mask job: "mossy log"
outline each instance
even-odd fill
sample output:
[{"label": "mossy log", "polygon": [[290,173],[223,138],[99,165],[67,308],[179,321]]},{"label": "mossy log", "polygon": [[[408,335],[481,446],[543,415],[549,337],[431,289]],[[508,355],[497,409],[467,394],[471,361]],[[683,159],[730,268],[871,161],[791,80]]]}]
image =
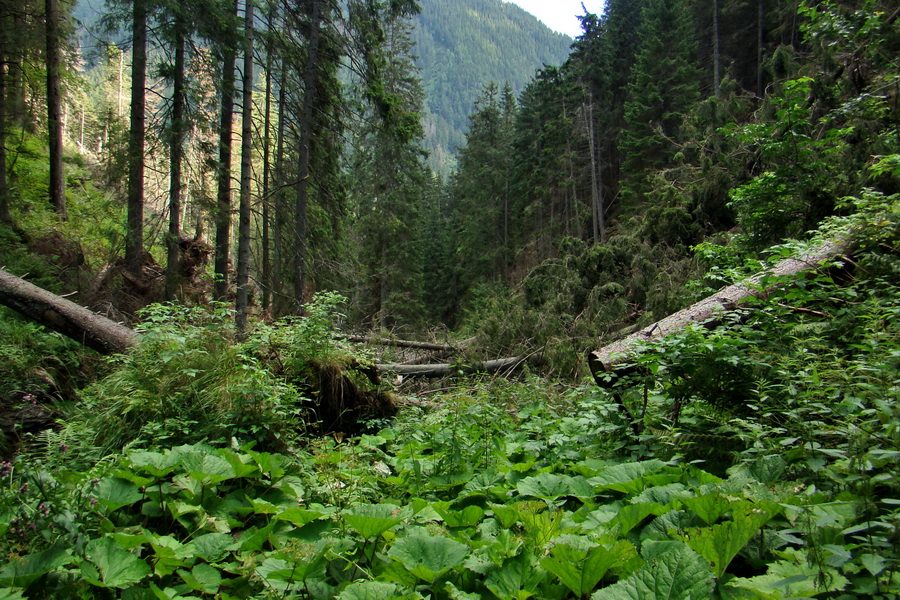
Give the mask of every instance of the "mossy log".
[{"label": "mossy log", "polygon": [[80,342],[86,346],[105,354],[122,353],[137,343],[139,335],[133,329],[95,313],[63,297],[51,293],[31,283],[0,269],[0,303],[19,312],[26,317]]},{"label": "mossy log", "polygon": [[603,387],[610,387],[619,377],[635,372],[636,366],[632,363],[638,347],[650,341],[663,338],[682,329],[691,324],[700,324],[709,328],[719,325],[723,314],[736,309],[745,301],[751,298],[763,298],[786,283],[786,278],[819,268],[824,262],[850,252],[854,241],[848,237],[823,243],[798,256],[782,260],[771,268],[737,284],[725,287],[714,294],[688,307],[611,344],[588,354],[588,364],[596,383]]},{"label": "mossy log", "polygon": [[375,365],[380,373],[391,373],[407,377],[427,377],[436,378],[460,374],[489,373],[515,369],[532,359],[528,356],[520,356],[464,364],[455,364],[451,363],[410,365],[404,364],[381,364]]}]

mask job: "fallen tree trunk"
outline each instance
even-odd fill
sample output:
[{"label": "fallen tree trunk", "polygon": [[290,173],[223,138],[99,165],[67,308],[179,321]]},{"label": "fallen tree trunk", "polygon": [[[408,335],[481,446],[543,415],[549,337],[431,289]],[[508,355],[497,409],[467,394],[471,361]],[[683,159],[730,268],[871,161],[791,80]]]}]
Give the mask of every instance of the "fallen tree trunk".
[{"label": "fallen tree trunk", "polygon": [[[24,316],[63,334],[103,354],[122,353],[137,344],[140,336],[136,331],[25,281],[0,269],[0,303],[15,310]],[[388,373],[406,376],[439,377],[461,373],[494,372],[515,368],[532,358],[528,356],[507,358],[463,365],[445,364],[407,365],[385,364],[374,366],[379,373]]]},{"label": "fallen tree trunk", "polygon": [[447,344],[442,344],[407,340],[370,338],[364,336],[346,335],[339,338],[352,342],[383,346],[388,346],[413,349],[440,352],[457,352],[466,345],[466,341],[461,342],[458,346]]},{"label": "fallen tree trunk", "polygon": [[531,359],[531,356],[520,356],[467,364],[435,364],[415,365],[393,364],[376,364],[379,373],[391,373],[407,377],[413,376],[418,377],[430,377],[434,378],[462,374],[469,374],[481,372],[490,373],[511,369],[515,369]]},{"label": "fallen tree trunk", "polygon": [[728,286],[699,302],[622,339],[590,353],[588,357],[589,368],[597,384],[603,387],[609,387],[621,376],[634,372],[636,368],[631,362],[638,346],[652,340],[663,338],[684,328],[694,322],[711,328],[718,325],[723,313],[738,308],[741,303],[750,298],[763,298],[782,285],[784,281],[776,281],[768,285],[761,284],[766,278],[793,275],[817,268],[822,262],[849,252],[853,243],[850,237],[838,240],[824,243],[799,256],[785,259],[777,263],[773,268],[734,285]]},{"label": "fallen tree trunk", "polygon": [[25,316],[104,354],[121,353],[137,343],[138,334],[128,327],[97,314],[60,296],[51,293],[9,273],[0,268],[0,303],[15,310]]}]

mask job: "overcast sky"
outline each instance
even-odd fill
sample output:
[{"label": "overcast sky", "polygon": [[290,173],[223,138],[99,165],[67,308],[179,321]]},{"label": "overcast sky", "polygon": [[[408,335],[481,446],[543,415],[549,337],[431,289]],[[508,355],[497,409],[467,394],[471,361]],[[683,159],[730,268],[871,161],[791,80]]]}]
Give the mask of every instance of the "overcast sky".
[{"label": "overcast sky", "polygon": [[590,12],[597,14],[602,12],[604,0],[506,0],[519,6],[537,17],[553,30],[564,33],[574,38],[581,33],[580,23],[575,15],[584,14],[581,6],[583,2],[585,8]]}]

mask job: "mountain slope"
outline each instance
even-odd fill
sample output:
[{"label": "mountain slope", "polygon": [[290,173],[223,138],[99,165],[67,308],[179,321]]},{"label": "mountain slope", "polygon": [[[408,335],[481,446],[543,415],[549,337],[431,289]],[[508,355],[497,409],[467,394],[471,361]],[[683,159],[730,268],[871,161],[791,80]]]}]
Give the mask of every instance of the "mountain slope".
[{"label": "mountain slope", "polygon": [[422,13],[417,19],[415,33],[417,62],[426,92],[426,112],[424,119],[426,134],[426,148],[431,154],[430,162],[433,169],[446,175],[453,166],[455,150],[465,143],[465,131],[474,102],[485,85],[493,81],[501,86],[508,81],[517,95],[543,64],[560,65],[568,55],[572,38],[552,31],[533,16],[516,5],[497,0],[421,0]]}]

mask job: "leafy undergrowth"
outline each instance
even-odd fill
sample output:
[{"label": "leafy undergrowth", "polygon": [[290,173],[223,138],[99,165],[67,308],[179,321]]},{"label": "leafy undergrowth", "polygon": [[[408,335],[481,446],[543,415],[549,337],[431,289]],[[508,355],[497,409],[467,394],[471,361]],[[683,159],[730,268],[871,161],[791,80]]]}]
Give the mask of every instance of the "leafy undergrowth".
[{"label": "leafy undergrowth", "polygon": [[[280,454],[228,420],[230,403],[206,399],[241,397],[203,380],[196,387],[188,426],[154,430],[156,406],[179,410],[179,395],[165,391],[163,375],[193,378],[208,356],[233,356],[199,344],[177,344],[155,372],[153,352],[131,356],[128,367],[101,385],[97,407],[121,400],[116,423],[133,426],[130,449],[99,455],[88,467],[66,431],[48,434],[46,447],[0,465],[0,598],[285,598],[361,600],[416,599],[696,599],[897,598],[900,593],[900,310],[897,202],[892,198],[866,232],[852,270],[831,265],[784,287],[712,331],[694,327],[645,349],[635,374],[607,391],[593,385],[562,387],[543,380],[475,382],[403,411],[386,429],[343,442],[324,437]],[[327,319],[296,322],[288,346],[276,330],[264,330],[248,346],[256,356],[264,348],[282,358],[286,370],[331,346]],[[181,334],[169,324],[155,330],[163,342]],[[263,377],[263,369],[236,356],[232,362]],[[232,436],[195,421],[205,413]],[[135,425],[128,399],[142,407],[142,420]],[[111,427],[111,421],[84,420],[83,428]],[[285,410],[256,394],[269,412]],[[209,342],[212,330],[191,333]]]},{"label": "leafy undergrowth", "polygon": [[625,453],[647,454],[648,448],[630,444],[615,404],[593,388],[577,388],[545,397],[536,383],[496,383],[445,398],[437,408],[408,410],[393,426],[345,445],[325,439],[292,456],[197,444],[162,450],[140,450],[109,457],[87,471],[49,470],[62,462],[63,452],[3,465],[3,551],[8,563],[0,571],[1,597],[244,598],[473,598],[526,599],[894,597],[900,585],[895,546],[900,517],[900,494],[896,493],[896,452],[872,446],[853,458],[819,445],[823,461],[812,478],[808,466],[774,453],[743,458],[722,478],[675,458],[622,459]]}]

